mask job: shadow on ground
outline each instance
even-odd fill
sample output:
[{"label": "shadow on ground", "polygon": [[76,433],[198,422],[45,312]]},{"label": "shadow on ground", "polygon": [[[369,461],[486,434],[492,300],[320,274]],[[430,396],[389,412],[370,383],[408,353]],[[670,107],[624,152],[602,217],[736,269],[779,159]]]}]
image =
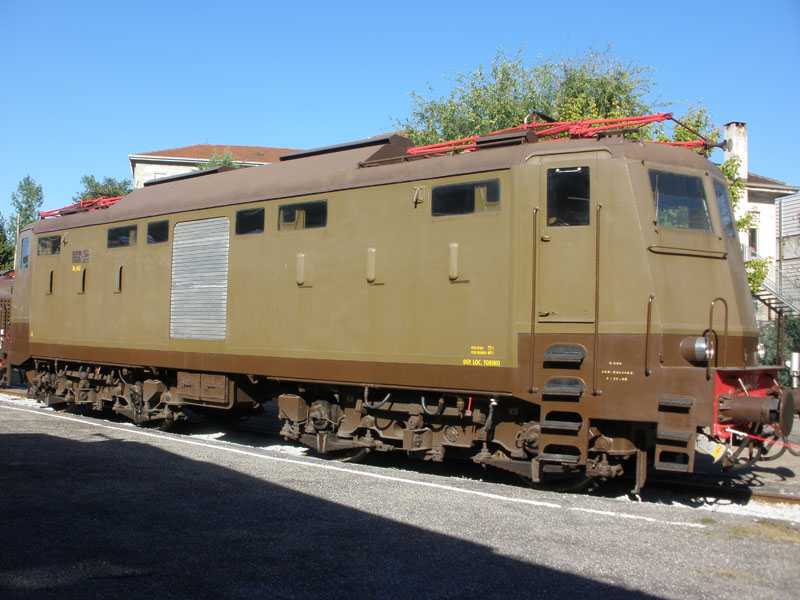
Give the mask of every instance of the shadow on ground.
[{"label": "shadow on ground", "polygon": [[426,598],[615,597],[646,598],[650,596],[496,554],[491,548],[406,525],[297,492],[229,469],[180,457],[144,444],[116,440],[97,434],[91,442],[78,442],[45,435],[0,435],[0,536],[4,549],[0,557],[0,595],[4,598],[268,598]]}]

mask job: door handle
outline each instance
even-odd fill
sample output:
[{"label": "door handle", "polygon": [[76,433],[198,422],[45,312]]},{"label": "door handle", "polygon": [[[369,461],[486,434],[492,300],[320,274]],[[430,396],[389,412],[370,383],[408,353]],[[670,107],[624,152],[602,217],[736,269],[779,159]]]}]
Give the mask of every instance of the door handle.
[{"label": "door handle", "polygon": [[551,240],[550,236],[548,236],[544,235],[546,236],[541,236],[541,241],[546,242],[550,242]]}]

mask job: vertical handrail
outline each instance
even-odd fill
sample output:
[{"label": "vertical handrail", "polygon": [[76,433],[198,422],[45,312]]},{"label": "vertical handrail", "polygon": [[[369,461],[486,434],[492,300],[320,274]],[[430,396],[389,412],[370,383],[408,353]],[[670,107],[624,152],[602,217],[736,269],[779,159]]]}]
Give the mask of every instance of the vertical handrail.
[{"label": "vertical handrail", "polygon": [[[727,367],[728,316],[728,303],[722,298],[717,296],[711,303],[709,314],[709,321],[708,332],[710,336],[713,331],[713,319],[715,306],[718,301],[722,302],[725,310],[724,315],[724,334],[723,336],[725,348],[723,358],[723,368]],[[710,379],[711,361],[709,360],[707,364],[707,379]],[[719,351],[716,354],[716,365],[719,366]]]},{"label": "vertical handrail", "polygon": [[540,209],[538,206],[533,209],[532,256],[532,285],[531,290],[532,294],[531,305],[531,321],[530,344],[530,365],[529,384],[528,389],[529,393],[537,393],[539,389],[534,386],[535,352],[535,334],[536,312],[536,276],[538,235],[538,213]]},{"label": "vertical handrail", "polygon": [[596,222],[595,226],[596,230],[595,267],[595,299],[594,322],[594,340],[593,373],[593,395],[598,396],[602,395],[602,391],[598,390],[597,386],[599,362],[598,358],[599,354],[599,320],[600,258],[600,213],[603,205],[599,202],[596,209]]},{"label": "vertical handrail", "polygon": [[650,294],[649,296],[647,310],[646,336],[645,341],[644,366],[645,377],[652,375],[652,370],[649,369],[649,352],[651,331],[652,309],[652,305],[655,298],[655,294]]}]

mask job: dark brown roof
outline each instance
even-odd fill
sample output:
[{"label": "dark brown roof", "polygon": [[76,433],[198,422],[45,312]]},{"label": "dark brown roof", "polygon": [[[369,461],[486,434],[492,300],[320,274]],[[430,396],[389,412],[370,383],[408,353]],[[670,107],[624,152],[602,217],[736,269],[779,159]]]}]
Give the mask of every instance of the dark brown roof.
[{"label": "dark brown roof", "polygon": [[757,185],[768,186],[784,186],[793,187],[784,182],[752,173],[748,173],[748,177],[746,183]]},{"label": "dark brown roof", "polygon": [[277,162],[281,155],[297,151],[295,149],[249,146],[202,144],[198,144],[189,146],[134,154],[133,156],[147,156],[191,159],[189,160],[210,159],[214,156],[222,157],[226,151],[229,151],[235,161],[244,162],[269,163]]},{"label": "dark brown roof", "polygon": [[180,212],[332,192],[394,183],[423,181],[463,174],[495,171],[526,163],[532,156],[584,150],[607,151],[610,155],[698,168],[707,168],[714,165],[693,151],[654,144],[643,145],[638,142],[622,142],[608,138],[601,140],[557,140],[552,142],[499,147],[490,150],[427,158],[417,158],[395,163],[384,163],[380,166],[359,166],[373,157],[384,156],[389,145],[404,153],[408,141],[398,136],[387,136],[385,145],[377,147],[356,142],[346,145],[346,149],[244,169],[238,169],[136,189],[110,208],[36,221],[33,227],[36,233],[68,229],[102,223],[111,223]]}]

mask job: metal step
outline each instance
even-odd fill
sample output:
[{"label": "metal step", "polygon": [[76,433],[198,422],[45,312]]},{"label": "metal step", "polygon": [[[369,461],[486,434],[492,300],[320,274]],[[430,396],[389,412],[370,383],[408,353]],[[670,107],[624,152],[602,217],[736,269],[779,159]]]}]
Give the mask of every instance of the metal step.
[{"label": "metal step", "polygon": [[585,390],[585,385],[582,379],[565,377],[556,377],[548,380],[542,391],[543,396],[549,396],[572,397],[577,398],[581,396]]},{"label": "metal step", "polygon": [[564,344],[557,344],[549,347],[543,357],[543,362],[562,363],[580,363],[586,358],[586,350],[582,345]]},{"label": "metal step", "polygon": [[660,439],[681,442],[688,443],[692,436],[692,432],[683,430],[665,429],[658,429],[657,436]]},{"label": "metal step", "polygon": [[692,397],[675,396],[662,396],[659,401],[659,408],[667,407],[668,408],[674,408],[687,410],[691,410],[694,400]]},{"label": "metal step", "polygon": [[541,428],[544,429],[558,430],[562,431],[579,432],[583,424],[582,422],[551,420],[546,419],[541,422]]}]

